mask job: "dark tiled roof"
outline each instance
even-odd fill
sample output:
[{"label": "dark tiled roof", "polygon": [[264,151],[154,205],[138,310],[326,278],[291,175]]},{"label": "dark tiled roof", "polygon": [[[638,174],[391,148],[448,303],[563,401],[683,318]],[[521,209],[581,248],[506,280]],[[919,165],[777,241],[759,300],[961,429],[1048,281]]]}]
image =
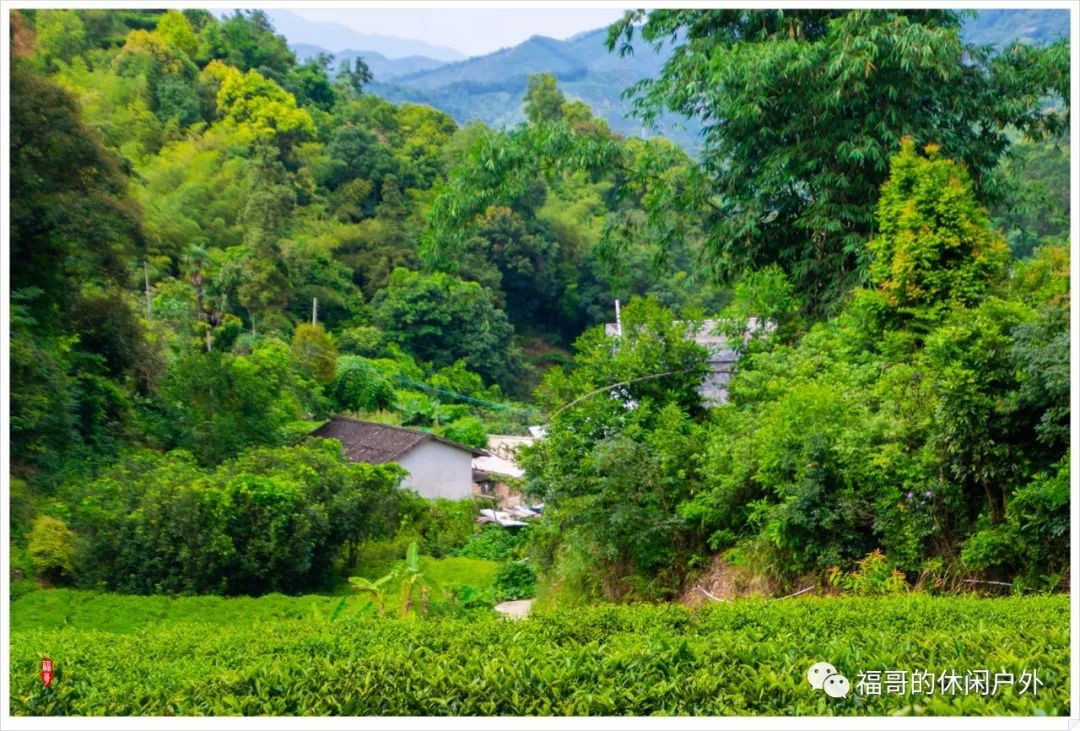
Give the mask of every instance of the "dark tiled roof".
[{"label": "dark tiled roof", "polygon": [[434,440],[479,456],[485,455],[486,452],[427,433],[394,426],[358,420],[340,416],[333,416],[328,422],[312,432],[312,436],[336,439],[342,443],[345,454],[351,461],[377,464],[394,461],[424,442],[430,440]]}]

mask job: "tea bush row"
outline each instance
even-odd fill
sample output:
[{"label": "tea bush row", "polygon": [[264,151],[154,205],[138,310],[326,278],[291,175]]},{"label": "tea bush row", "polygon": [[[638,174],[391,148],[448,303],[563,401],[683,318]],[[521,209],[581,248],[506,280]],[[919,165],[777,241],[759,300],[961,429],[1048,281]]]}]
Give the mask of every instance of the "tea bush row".
[{"label": "tea bush row", "polygon": [[[927,597],[802,599],[785,601],[749,600],[691,611],[679,606],[605,606],[541,613],[523,622],[483,617],[406,620],[347,614],[332,623],[318,606],[329,607],[333,597],[267,597],[257,600],[212,599],[213,610],[201,611],[199,598],[166,600],[120,632],[103,632],[88,607],[98,603],[127,614],[140,598],[89,597],[67,623],[34,622],[23,613],[49,610],[33,594],[14,603],[11,643],[12,713],[20,715],[269,715],[429,715],[805,714],[1064,715],[1069,709],[1069,598],[1062,596],[994,599]],[[855,684],[859,670],[989,671],[1014,673],[1035,670],[1043,684],[1035,696],[1007,688],[995,695],[872,696],[856,693],[836,700],[810,688],[803,675],[811,664],[830,661]],[[42,656],[54,659],[57,678],[45,689],[37,675]]]}]

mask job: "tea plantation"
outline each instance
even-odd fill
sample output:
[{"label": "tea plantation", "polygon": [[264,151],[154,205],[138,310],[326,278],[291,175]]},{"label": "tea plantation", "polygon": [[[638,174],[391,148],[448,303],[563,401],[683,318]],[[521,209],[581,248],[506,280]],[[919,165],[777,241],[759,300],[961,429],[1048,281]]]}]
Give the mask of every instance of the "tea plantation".
[{"label": "tea plantation", "polygon": [[[337,596],[271,596],[253,599],[135,597],[60,590],[36,591],[11,603],[11,713],[18,715],[439,715],[802,714],[1065,715],[1069,708],[1069,608],[1067,596],[990,599],[907,596],[892,598],[804,598],[777,601],[747,600],[692,611],[680,606],[601,606],[537,614],[524,621],[502,620],[486,612],[422,619],[380,617],[351,600],[336,616]],[[888,670],[970,673],[1038,673],[1037,693],[1020,693],[1019,683],[988,693],[956,691],[927,694],[868,693],[856,688],[860,672]],[[852,694],[833,699],[807,685],[806,668],[819,661],[830,662],[851,680]],[[57,678],[45,689],[38,674],[44,656],[54,659]]]}]

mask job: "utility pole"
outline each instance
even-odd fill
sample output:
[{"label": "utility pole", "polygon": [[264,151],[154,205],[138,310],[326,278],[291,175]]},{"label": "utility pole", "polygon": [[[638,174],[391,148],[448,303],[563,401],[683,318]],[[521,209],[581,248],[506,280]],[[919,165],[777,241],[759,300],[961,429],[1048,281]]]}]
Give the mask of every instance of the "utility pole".
[{"label": "utility pole", "polygon": [[621,317],[620,303],[617,298],[615,301],[616,329],[617,337],[621,338],[622,334]]},{"label": "utility pole", "polygon": [[317,324],[317,297],[313,297],[312,314],[312,324],[315,325]]}]

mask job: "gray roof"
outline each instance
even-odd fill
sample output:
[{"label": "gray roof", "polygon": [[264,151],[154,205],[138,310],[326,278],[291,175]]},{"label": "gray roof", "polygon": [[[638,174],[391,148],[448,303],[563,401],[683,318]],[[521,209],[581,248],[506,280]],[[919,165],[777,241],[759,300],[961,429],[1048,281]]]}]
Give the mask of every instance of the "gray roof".
[{"label": "gray roof", "polygon": [[312,436],[335,439],[341,442],[345,454],[351,461],[378,464],[395,461],[424,442],[433,440],[470,453],[475,456],[486,456],[487,452],[428,433],[395,426],[359,420],[341,416],[333,416],[324,424],[312,432]]}]

